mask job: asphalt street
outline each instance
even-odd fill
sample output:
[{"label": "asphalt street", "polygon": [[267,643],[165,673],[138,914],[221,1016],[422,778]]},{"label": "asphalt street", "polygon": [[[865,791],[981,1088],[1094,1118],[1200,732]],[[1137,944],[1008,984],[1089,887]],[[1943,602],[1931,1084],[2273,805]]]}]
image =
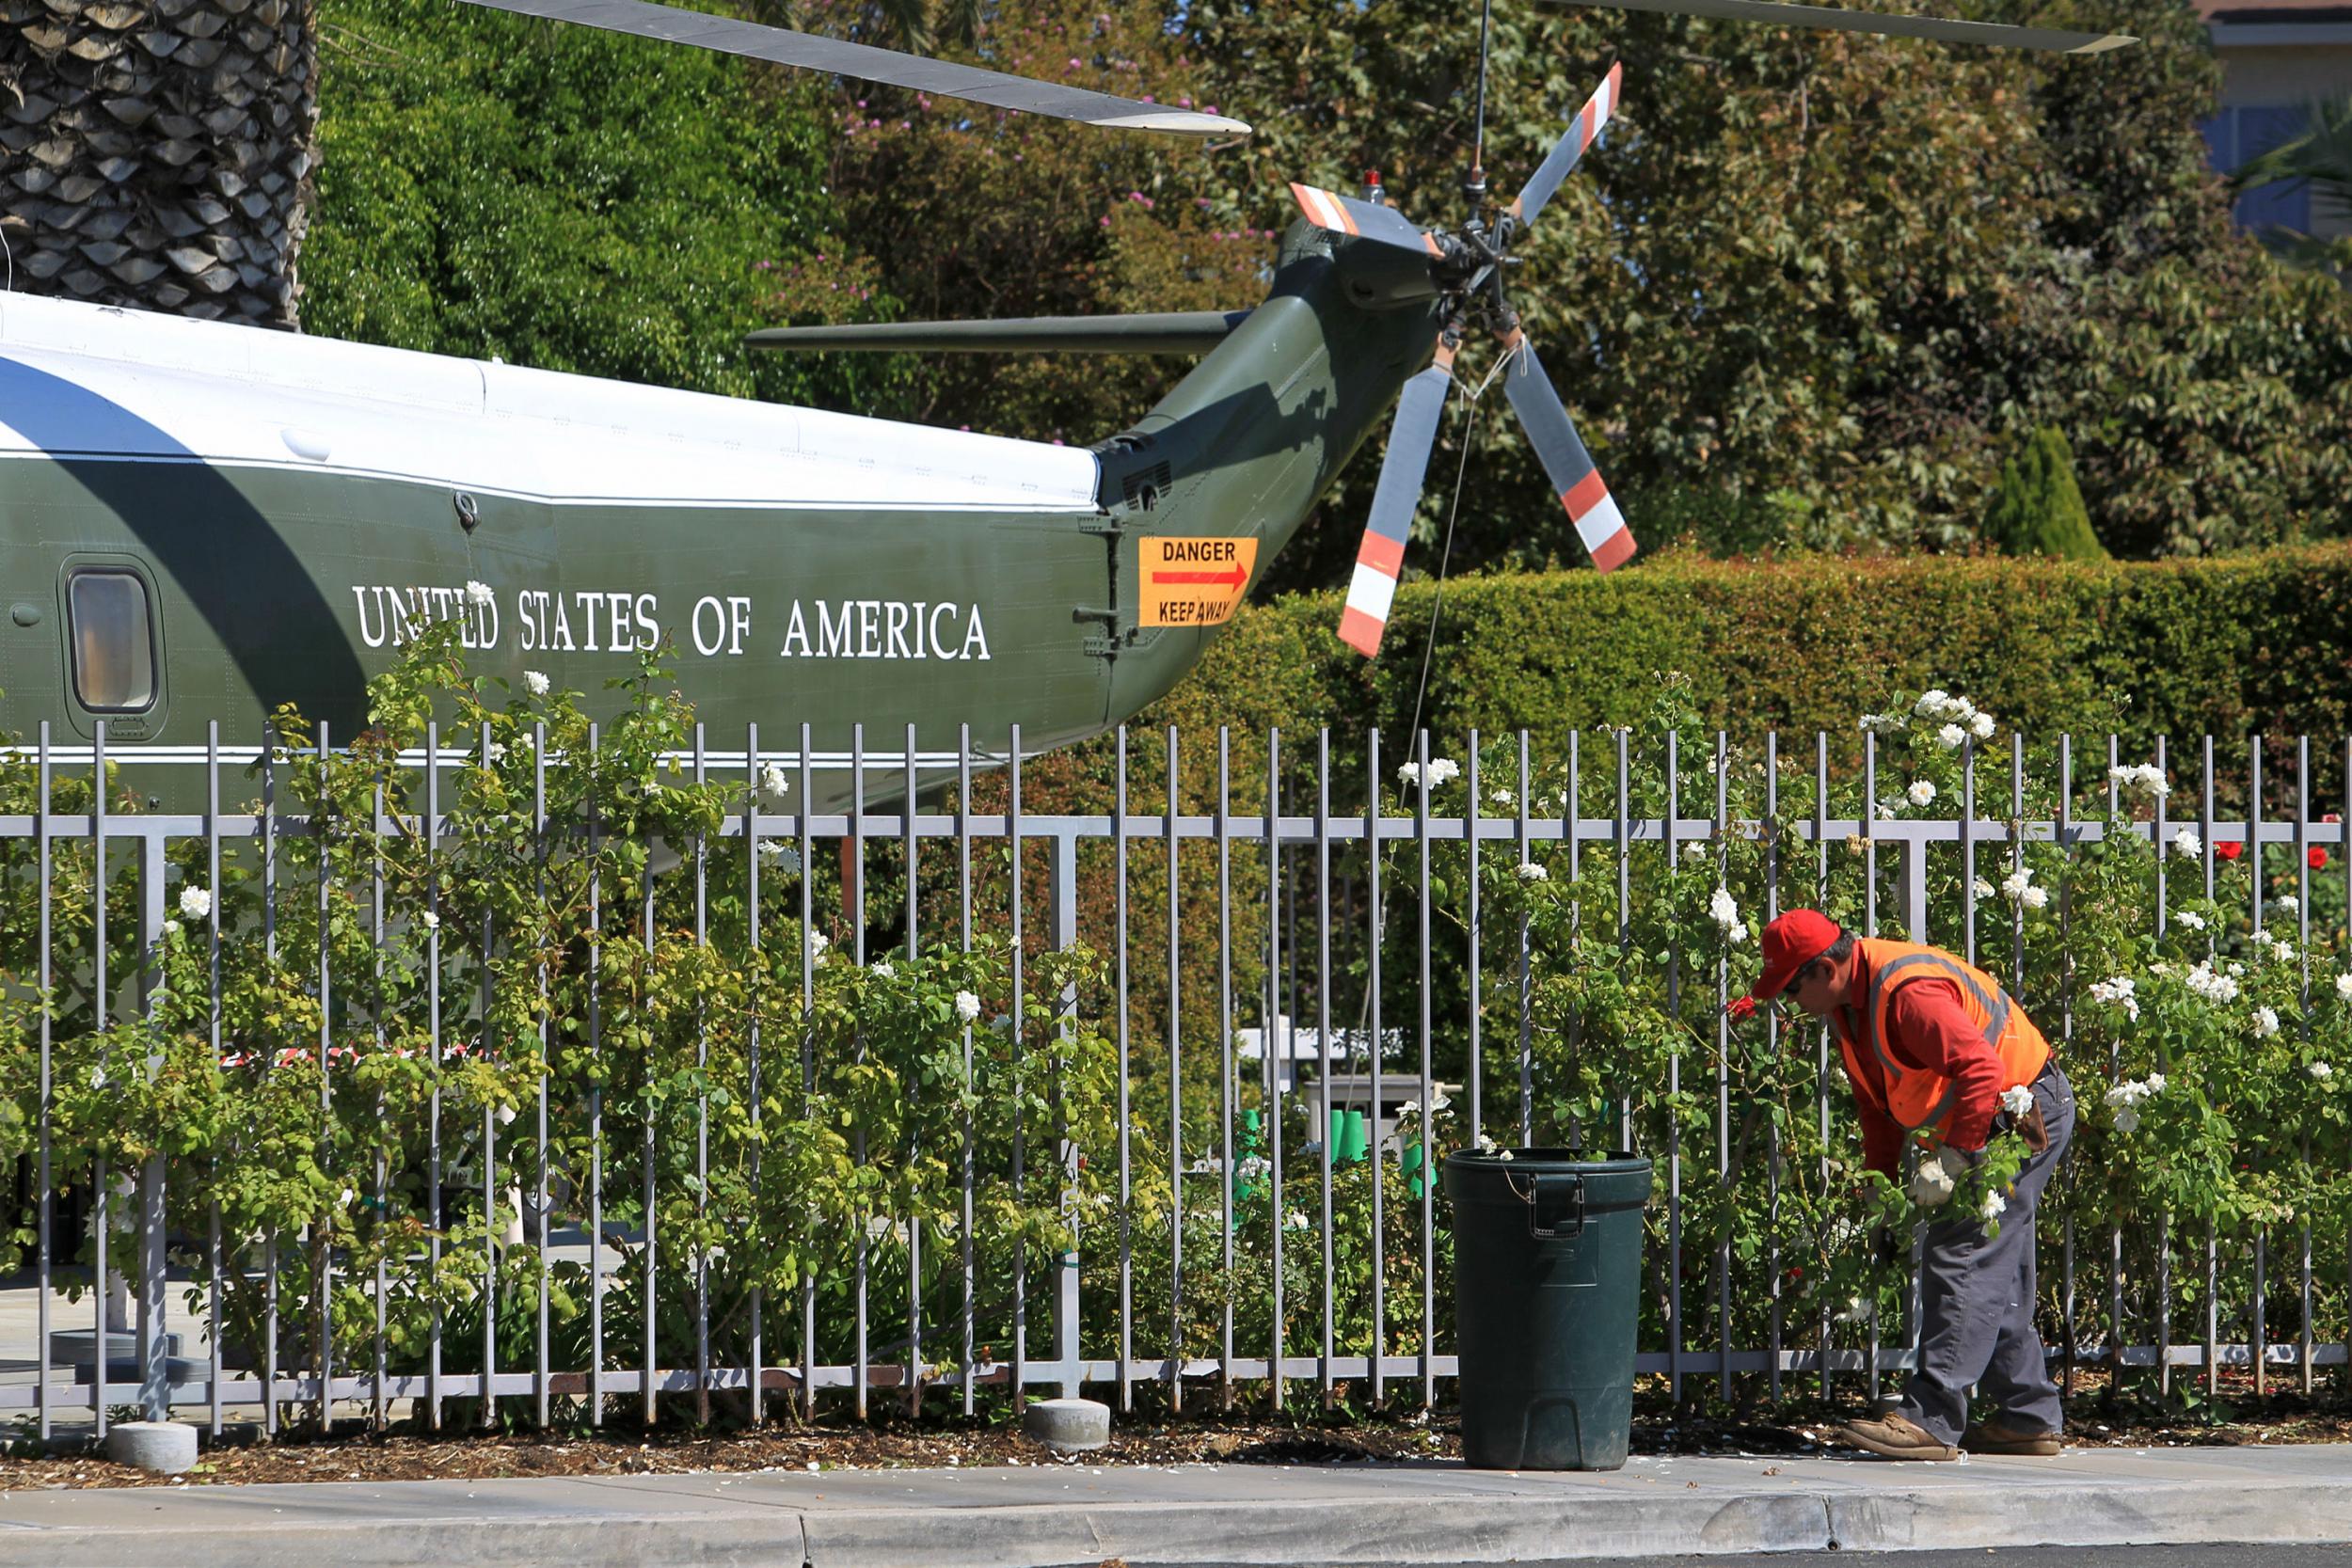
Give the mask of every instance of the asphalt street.
[{"label": "asphalt street", "polygon": [[[2352,1544],[2296,1545],[2210,1544],[1883,1552],[1813,1552],[1630,1558],[1519,1562],[1515,1568],[2352,1568]],[[1188,1565],[1184,1568],[1261,1568],[1253,1564]],[[1130,1568],[1153,1568],[1152,1564],[1137,1560]],[[1070,1568],[1097,1568],[1093,1563]]]}]

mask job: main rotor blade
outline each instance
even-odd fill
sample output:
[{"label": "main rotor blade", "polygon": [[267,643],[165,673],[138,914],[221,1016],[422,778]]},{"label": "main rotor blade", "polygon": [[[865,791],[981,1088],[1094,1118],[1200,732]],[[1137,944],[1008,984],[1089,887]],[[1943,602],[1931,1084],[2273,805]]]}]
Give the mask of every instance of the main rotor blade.
[{"label": "main rotor blade", "polygon": [[1619,510],[1530,343],[1518,343],[1518,359],[1504,373],[1509,401],[1598,571],[1609,572],[1631,558],[1637,546]]},{"label": "main rotor blade", "polygon": [[636,0],[465,0],[469,4],[819,71],[1021,112],[1038,114],[1109,128],[1202,136],[1251,134],[1245,122],[872,46]]},{"label": "main rotor blade", "polygon": [[1378,652],[1438,424],[1450,388],[1454,351],[1440,339],[1433,365],[1407,381],[1400,398],[1338,633],[1341,640],[1369,658]]},{"label": "main rotor blade", "polygon": [[749,348],[791,351],[964,352],[1175,354],[1204,353],[1219,344],[1250,312],[1191,311],[1094,317],[1057,317],[936,322],[863,324],[767,329],[747,334],[742,341]]},{"label": "main rotor blade", "polygon": [[1799,5],[1778,0],[1550,0],[1615,9],[1741,21],[1979,45],[2091,55],[2137,43],[2137,36],[2090,33]]},{"label": "main rotor blade", "polygon": [[1320,228],[1432,256],[1443,254],[1437,241],[1393,208],[1293,182],[1289,187],[1307,220]]},{"label": "main rotor blade", "polygon": [[1523,228],[1532,224],[1610,119],[1621,99],[1622,63],[1613,66],[1508,210]]}]

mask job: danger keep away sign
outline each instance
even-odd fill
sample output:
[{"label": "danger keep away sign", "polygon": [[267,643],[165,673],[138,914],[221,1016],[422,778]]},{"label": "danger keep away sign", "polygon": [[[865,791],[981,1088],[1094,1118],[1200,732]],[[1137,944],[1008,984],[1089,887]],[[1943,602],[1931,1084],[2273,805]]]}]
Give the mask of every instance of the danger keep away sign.
[{"label": "danger keep away sign", "polygon": [[1253,538],[1220,538],[1146,536],[1139,539],[1138,625],[1143,627],[1219,626],[1232,617],[1253,571],[1259,541]]}]

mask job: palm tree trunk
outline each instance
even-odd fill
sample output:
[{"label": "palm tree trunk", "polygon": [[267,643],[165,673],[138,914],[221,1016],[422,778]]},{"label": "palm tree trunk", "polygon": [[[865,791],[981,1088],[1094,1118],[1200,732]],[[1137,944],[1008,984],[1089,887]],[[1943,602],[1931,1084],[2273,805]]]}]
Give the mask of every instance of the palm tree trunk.
[{"label": "palm tree trunk", "polygon": [[12,288],[92,302],[294,329],[297,325],[296,256],[312,198],[318,66],[312,0],[0,0],[0,228]]}]

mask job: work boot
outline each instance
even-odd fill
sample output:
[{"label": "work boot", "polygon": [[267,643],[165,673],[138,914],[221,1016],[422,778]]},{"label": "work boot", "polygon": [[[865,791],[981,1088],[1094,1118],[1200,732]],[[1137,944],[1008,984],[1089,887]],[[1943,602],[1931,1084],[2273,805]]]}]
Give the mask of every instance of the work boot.
[{"label": "work boot", "polygon": [[1836,1429],[1835,1435],[1841,1441],[1888,1459],[1905,1461],[1947,1462],[1958,1459],[1958,1450],[1899,1413],[1882,1417],[1854,1419]]},{"label": "work boot", "polygon": [[2062,1439],[2060,1433],[2012,1427],[1996,1418],[1969,1426],[1962,1437],[1962,1447],[1972,1453],[1999,1455],[2055,1456],[2061,1452]]}]

